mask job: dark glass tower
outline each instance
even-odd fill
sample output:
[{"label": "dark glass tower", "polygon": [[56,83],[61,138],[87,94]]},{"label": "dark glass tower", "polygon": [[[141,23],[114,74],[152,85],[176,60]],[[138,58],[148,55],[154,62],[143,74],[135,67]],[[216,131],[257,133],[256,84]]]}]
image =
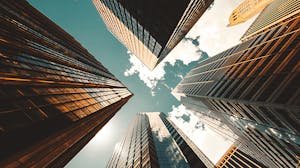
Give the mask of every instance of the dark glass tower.
[{"label": "dark glass tower", "polygon": [[214,167],[213,163],[197,148],[190,139],[166,117],[164,113],[154,112],[148,112],[146,113],[138,113],[136,117],[131,124],[126,135],[121,142],[117,144],[112,157],[108,163],[107,168],[131,167],[152,168],[164,167],[190,168],[197,168]]},{"label": "dark glass tower", "polygon": [[62,167],[88,143],[91,138],[101,129],[128,100],[132,95],[124,85],[119,81],[99,62],[70,35],[35,9],[27,2],[23,0],[0,0],[0,7],[0,105],[0,167]]},{"label": "dark glass tower", "polygon": [[[252,32],[253,27],[250,28],[242,43],[223,52],[209,59],[200,62],[198,66],[191,70],[176,88],[173,92],[182,98],[183,103],[188,107],[198,108],[196,106],[203,106],[211,111],[210,116],[219,118],[241,136],[245,137],[245,139],[259,148],[258,152],[262,152],[278,167],[296,167],[300,150],[300,114],[299,70],[300,40],[299,36],[300,28],[299,12],[300,4],[295,1],[290,1],[274,0],[261,14],[252,26],[256,27],[256,34]],[[268,16],[273,22],[269,23]],[[258,29],[260,24],[265,26]]]},{"label": "dark glass tower", "polygon": [[157,64],[173,49],[188,32],[214,0],[136,0],[128,0],[124,1],[120,0],[93,0],[94,4],[106,25],[109,31],[133,53],[150,69],[154,69]]}]

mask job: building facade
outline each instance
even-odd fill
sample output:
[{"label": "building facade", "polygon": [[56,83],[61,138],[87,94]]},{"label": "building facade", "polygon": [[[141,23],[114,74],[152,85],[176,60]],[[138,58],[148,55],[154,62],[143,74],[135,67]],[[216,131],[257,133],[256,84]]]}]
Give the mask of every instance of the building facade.
[{"label": "building facade", "polygon": [[274,0],[244,0],[232,13],[229,18],[229,26],[233,26],[247,21],[260,12]]},{"label": "building facade", "polygon": [[144,63],[150,70],[154,69],[157,64],[173,49],[188,32],[205,11],[209,7],[213,0],[154,0],[150,1],[142,0],[128,0],[124,1],[118,0],[93,0],[94,5],[101,16],[108,29],[121,43]]},{"label": "building facade", "polygon": [[262,33],[269,30],[269,29],[279,25],[287,21],[292,17],[298,17],[300,8],[299,1],[297,0],[273,0],[271,4],[266,7],[259,15],[251,25],[242,37],[241,40],[243,41],[248,39],[253,38]]},{"label": "building facade", "polygon": [[253,158],[257,158],[257,163],[262,163],[258,165],[268,165],[268,167],[276,167],[276,165],[264,154],[259,149],[253,142],[249,141],[241,131],[242,127],[238,127],[231,125],[234,123],[232,123],[228,120],[226,115],[223,115],[214,111],[210,110],[207,106],[197,99],[193,97],[187,96],[189,97],[183,96],[180,100],[182,104],[196,116],[198,117],[199,121],[200,121],[205,124],[206,127],[208,127],[216,133],[230,141],[241,151],[249,156],[252,156]]},{"label": "building facade", "polygon": [[[254,144],[259,148],[257,152],[262,152],[278,167],[296,167],[298,163],[298,159],[300,148],[300,119],[299,112],[300,106],[299,99],[299,70],[298,66],[300,51],[300,41],[299,37],[300,29],[300,9],[295,12],[281,12],[290,14],[287,17],[271,27],[267,26],[263,31],[247,38],[242,43],[227,50],[209,59],[200,62],[197,67],[191,70],[176,88],[173,92],[183,99],[186,97],[200,102],[213,113],[214,116],[218,116],[225,123],[235,132],[239,132],[240,136],[245,138],[244,140]],[[274,0],[271,5],[276,4],[281,11],[299,9],[299,3],[293,3],[294,6],[287,5],[286,1],[280,0]],[[266,17],[272,17],[272,15],[267,15]]]},{"label": "building facade", "polygon": [[5,0],[0,2],[0,30],[0,127],[0,167],[62,167],[88,143],[91,138],[98,132],[131,97],[132,93],[93,56],[71,36],[24,0]]},{"label": "building facade", "polygon": [[156,168],[160,167],[197,168],[208,167],[212,168],[215,166],[211,162],[195,145],[189,138],[185,136],[181,130],[177,127],[166,117],[164,113],[154,112],[148,112],[146,113],[138,113],[136,117],[131,124],[123,140],[118,144],[117,144],[112,157],[108,163],[107,167],[110,168],[129,167]]},{"label": "building facade", "polygon": [[248,167],[255,168],[265,168],[265,166],[260,163],[255,159],[249,155],[248,155],[235,146],[233,144],[222,157],[217,163],[215,167],[218,168],[225,168],[229,167],[236,168],[240,167],[244,168]]}]

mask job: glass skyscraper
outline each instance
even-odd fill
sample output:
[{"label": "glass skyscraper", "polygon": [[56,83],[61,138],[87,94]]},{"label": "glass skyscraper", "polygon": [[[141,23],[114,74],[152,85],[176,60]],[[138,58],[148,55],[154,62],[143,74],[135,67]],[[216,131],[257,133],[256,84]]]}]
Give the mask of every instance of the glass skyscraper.
[{"label": "glass skyscraper", "polygon": [[1,0],[0,5],[0,86],[0,167],[62,167],[88,143],[91,138],[100,130],[129,99],[133,95],[124,85],[71,36],[24,0]]},{"label": "glass skyscraper", "polygon": [[251,156],[247,154],[242,151],[237,147],[233,145],[232,145],[223,156],[217,163],[215,167],[218,168],[247,168],[245,167],[254,168],[266,168],[266,166],[265,166],[260,163],[255,159]]},{"label": "glass skyscraper", "polygon": [[149,1],[145,0],[128,0],[124,1],[120,0],[93,0],[95,6],[101,16],[109,31],[134,54],[151,70],[154,69],[157,64],[163,60],[166,56],[181,40],[183,38],[214,0],[153,0]]},{"label": "glass skyscraper", "polygon": [[293,1],[275,0],[267,7],[266,7],[257,19],[251,26],[244,37],[242,43],[227,50],[213,57],[199,63],[198,66],[191,70],[181,82],[173,91],[182,101],[189,108],[195,108],[199,107],[209,109],[208,112],[199,109],[197,112],[203,112],[207,116],[219,119],[247,142],[255,145],[259,149],[252,149],[253,152],[264,153],[267,157],[263,159],[273,162],[278,167],[296,167],[298,163],[300,153],[300,120],[299,111],[300,107],[299,100],[299,70],[300,40],[299,36],[300,30],[300,24],[299,13],[300,5],[298,1]]},{"label": "glass skyscraper", "polygon": [[174,125],[164,113],[154,112],[144,112],[142,113],[138,113],[136,117],[132,122],[125,136],[120,143],[117,144],[111,159],[108,163],[107,168],[131,167],[154,168],[159,168],[157,167],[166,168],[174,167],[181,168],[189,168],[187,167],[195,168],[214,167],[213,163],[209,160],[181,130]]},{"label": "glass skyscraper", "polygon": [[259,15],[249,28],[242,37],[241,40],[247,40],[247,39],[255,37],[257,35],[262,33],[270,28],[271,28],[289,20],[291,16],[292,17],[297,17],[300,9],[299,1],[297,0],[273,0],[271,4],[266,7]]}]

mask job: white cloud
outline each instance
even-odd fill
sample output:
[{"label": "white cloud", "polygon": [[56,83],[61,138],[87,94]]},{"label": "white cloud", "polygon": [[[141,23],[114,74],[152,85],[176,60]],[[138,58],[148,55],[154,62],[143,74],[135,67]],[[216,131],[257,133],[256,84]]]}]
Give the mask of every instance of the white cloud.
[{"label": "white cloud", "polygon": [[163,81],[162,83],[165,87],[171,91],[172,89],[172,87],[171,87],[165,83]]},{"label": "white cloud", "polygon": [[155,92],[153,91],[151,91],[151,96],[154,97],[155,96]]},{"label": "white cloud", "polygon": [[169,54],[153,71],[149,70],[136,56],[129,51],[127,52],[130,56],[129,60],[131,64],[130,68],[125,70],[124,75],[127,76],[131,76],[135,74],[137,74],[142,81],[151,89],[155,88],[158,82],[164,80],[165,71],[164,68],[167,62],[174,66],[177,60],[181,60],[186,65],[187,65],[192,62],[197,60],[200,59],[201,55],[200,48],[196,46],[189,40],[184,40],[186,41],[181,41]]},{"label": "white cloud", "polygon": [[205,12],[203,15],[193,27],[190,31],[187,36],[190,37],[200,36],[200,46],[201,50],[207,52],[209,56],[213,56],[239,43],[240,42],[240,38],[248,28],[253,21],[257,17],[254,17],[245,23],[230,27],[227,27],[229,21],[229,17],[234,9],[243,1],[241,0],[232,0],[228,1],[220,0],[215,0],[213,5],[211,9]]},{"label": "white cloud", "polygon": [[[204,125],[204,130],[203,127],[198,125],[201,123],[201,122],[197,116],[191,111],[187,110],[184,105],[179,105],[178,107],[172,106],[172,110],[169,114],[169,118],[191,139],[196,145],[213,163],[217,163],[217,162],[223,155],[232,144],[232,142],[227,140]],[[182,118],[184,115],[189,116],[189,120],[187,123],[187,120]]]},{"label": "white cloud", "polygon": [[173,67],[177,60],[181,60],[186,65],[194,61],[198,60],[201,56],[200,50],[207,52],[209,56],[213,56],[218,53],[227,49],[239,43],[240,38],[252,22],[253,22],[254,18],[247,22],[233,27],[227,27],[229,17],[234,8],[236,8],[243,0],[228,1],[220,0],[215,0],[213,7],[209,10],[206,11],[203,15],[193,27],[185,37],[188,38],[195,39],[200,36],[199,41],[200,45],[196,46],[191,40],[182,40],[168,55],[152,72],[139,61],[133,54],[129,52],[130,57],[131,67],[124,72],[124,76],[129,76],[137,74],[142,81],[151,89],[154,89],[159,81],[164,80],[165,71],[164,67],[168,61]]},{"label": "white cloud", "polygon": [[164,72],[164,67],[163,65],[159,65],[152,71],[151,71],[135,56],[130,52],[128,50],[128,54],[130,55],[129,61],[131,62],[131,67],[124,72],[124,75],[127,76],[131,76],[135,74],[138,74],[139,78],[146,84],[146,86],[152,89],[154,89],[156,86],[158,81],[160,80],[164,80],[165,70]]},{"label": "white cloud", "polygon": [[[162,62],[161,64],[168,62],[173,66],[174,66],[177,60],[179,60],[183,61],[183,64],[187,65],[192,62],[197,60],[200,59],[201,55],[202,55],[199,47],[194,45],[191,41],[192,40],[182,40],[167,56]],[[193,37],[191,38],[197,38],[195,37],[197,36]]]}]

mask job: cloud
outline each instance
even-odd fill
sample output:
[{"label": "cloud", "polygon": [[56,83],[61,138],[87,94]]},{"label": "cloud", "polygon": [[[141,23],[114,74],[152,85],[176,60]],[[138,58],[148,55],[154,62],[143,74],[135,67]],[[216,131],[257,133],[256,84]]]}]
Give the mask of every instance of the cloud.
[{"label": "cloud", "polygon": [[162,86],[163,85],[168,89],[169,89],[170,91],[174,89],[168,85],[164,82],[162,82]]},{"label": "cloud", "polygon": [[164,67],[162,64],[157,66],[153,71],[151,71],[135,56],[129,51],[126,53],[128,53],[130,57],[129,60],[131,64],[131,66],[129,69],[125,70],[124,75],[127,76],[131,76],[135,74],[138,74],[139,78],[146,84],[146,86],[152,89],[154,89],[156,86],[158,81],[160,80],[164,80],[165,70],[164,72]]},{"label": "cloud", "polygon": [[247,22],[233,27],[227,27],[229,17],[231,13],[243,0],[235,1],[231,1],[215,0],[215,1],[211,8],[204,13],[203,15],[183,39],[168,55],[152,72],[139,61],[132,53],[128,52],[130,56],[129,60],[131,64],[130,68],[125,70],[124,75],[127,76],[138,75],[139,77],[145,84],[148,87],[152,90],[157,86],[158,82],[163,80],[166,73],[164,68],[168,63],[173,66],[175,65],[176,61],[182,61],[185,66],[192,62],[200,59],[202,55],[202,51],[207,52],[209,56],[213,56],[239,43],[240,38],[255,18],[255,17]]},{"label": "cloud", "polygon": [[191,133],[196,131],[203,127],[200,127],[198,126],[204,124],[198,120],[200,119],[195,115],[194,115],[192,111],[188,110],[187,110],[185,106],[181,104],[181,105],[177,106],[179,107],[172,106],[172,110],[168,115],[171,120],[178,126],[180,126],[185,130],[189,131]]},{"label": "cloud", "polygon": [[196,129],[200,129],[204,130],[205,129],[205,125],[199,121],[199,122],[196,123],[195,127]]},{"label": "cloud", "polygon": [[190,38],[182,41],[177,45],[161,63],[152,71],[151,71],[133,54],[129,51],[127,52],[130,56],[129,60],[131,64],[130,68],[125,70],[124,75],[127,76],[138,75],[138,76],[145,84],[148,87],[152,90],[153,89],[157,86],[158,82],[164,80],[165,71],[165,67],[168,62],[171,66],[175,66],[176,61],[182,61],[184,65],[187,65],[192,62],[195,61],[199,60],[201,58],[202,52],[199,47],[197,43],[198,43],[198,39],[194,39],[190,37]]},{"label": "cloud", "polygon": [[232,141],[227,140],[223,137],[213,131],[203,123],[200,120],[195,114],[193,111],[188,110],[188,109],[182,104],[176,107],[174,105],[171,112],[169,112],[169,117],[176,125],[178,127],[182,130],[207,157],[214,163],[218,163],[217,162],[223,155],[232,144]]},{"label": "cloud", "polygon": [[215,0],[213,5],[211,9],[206,11],[198,21],[193,27],[187,35],[187,37],[199,37],[200,35],[199,41],[201,50],[207,52],[209,56],[213,56],[239,43],[240,42],[240,38],[248,28],[253,21],[257,17],[254,17],[248,21],[242,24],[231,27],[227,27],[229,21],[229,17],[234,9],[243,1],[241,0],[235,1],[231,1]]},{"label": "cloud", "polygon": [[190,122],[190,118],[191,120],[190,115],[191,114],[186,115],[188,114],[184,114],[180,117],[185,121],[183,122]]},{"label": "cloud", "polygon": [[183,39],[167,56],[163,61],[162,63],[166,63],[167,62],[171,64],[173,66],[175,65],[176,61],[182,61],[184,65],[187,65],[192,62],[200,59],[202,55],[202,52],[199,46],[200,42],[199,41],[199,36],[195,36],[195,37],[190,36]]},{"label": "cloud", "polygon": [[200,36],[196,36],[196,38],[194,39],[190,37],[186,37],[182,39],[185,41],[186,41],[190,40],[192,43],[193,44],[196,46],[199,46],[200,44],[199,40]]},{"label": "cloud", "polygon": [[154,91],[151,91],[151,96],[154,97],[156,95]]}]

